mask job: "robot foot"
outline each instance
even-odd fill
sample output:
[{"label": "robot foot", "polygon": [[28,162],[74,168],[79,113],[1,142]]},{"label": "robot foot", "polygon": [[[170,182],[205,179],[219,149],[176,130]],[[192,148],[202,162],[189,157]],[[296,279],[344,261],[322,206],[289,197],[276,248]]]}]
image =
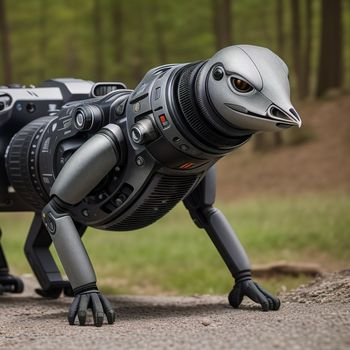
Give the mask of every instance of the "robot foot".
[{"label": "robot foot", "polygon": [[24,285],[22,280],[18,277],[8,274],[1,274],[0,277],[0,294],[7,293],[22,293],[24,289]]},{"label": "robot foot", "polygon": [[45,298],[58,299],[61,294],[63,290],[63,292],[64,296],[71,297],[74,295],[73,290],[69,282],[70,281],[62,281],[59,286],[53,286],[46,289],[39,288],[35,289],[35,292],[39,295]]},{"label": "robot foot", "polygon": [[93,318],[95,326],[100,327],[102,326],[104,319],[104,315],[106,315],[109,324],[113,324],[115,320],[115,312],[109,301],[97,290],[85,292],[76,295],[70,307],[68,315],[68,320],[70,325],[74,325],[75,320],[78,315],[79,324],[82,326],[86,324],[87,310],[92,309]]},{"label": "robot foot", "polygon": [[247,279],[249,280],[238,281],[229,295],[228,298],[230,305],[234,308],[238,308],[242,301],[244,296],[248,297],[255,302],[261,305],[263,311],[275,310],[279,309],[281,304],[279,298],[275,297],[266,291],[251,279]]}]

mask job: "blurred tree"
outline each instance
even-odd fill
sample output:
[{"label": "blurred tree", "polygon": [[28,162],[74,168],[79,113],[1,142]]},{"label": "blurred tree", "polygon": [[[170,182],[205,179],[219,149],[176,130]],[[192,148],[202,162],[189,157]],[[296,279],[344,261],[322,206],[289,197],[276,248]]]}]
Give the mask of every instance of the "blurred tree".
[{"label": "blurred tree", "polygon": [[290,0],[291,15],[292,21],[292,54],[294,70],[296,75],[297,89],[297,93],[299,98],[303,98],[302,91],[302,86],[304,82],[304,78],[302,74],[302,58],[301,41],[300,26],[301,28],[300,17],[301,17],[300,10],[300,0]]},{"label": "blurred tree", "polygon": [[[0,47],[0,79],[5,78],[5,72],[11,76],[5,80],[19,81],[25,84],[34,83],[45,78],[71,75],[87,79],[115,79],[124,81],[132,88],[148,69],[157,65],[172,62],[186,62],[208,58],[217,49],[236,43],[244,43],[268,47],[276,51],[289,64],[292,83],[292,94],[298,93],[302,97],[309,95],[311,72],[320,75],[320,84],[326,75],[337,76],[332,70],[343,65],[337,62],[341,55],[334,42],[320,55],[318,49],[319,33],[316,29],[320,22],[322,1],[310,0],[247,0],[243,1],[225,0],[187,0],[167,1],[140,0],[136,1],[116,0],[51,0],[11,1],[1,0],[1,6],[7,7],[0,11],[1,20]],[[332,7],[342,1],[344,20],[350,22],[350,1],[340,0],[327,0],[325,4]],[[339,20],[324,20],[331,41],[339,41],[333,33],[341,23],[339,15]],[[350,60],[344,59],[344,74],[347,78],[346,85],[350,83]],[[350,57],[350,45],[343,45],[344,57]],[[326,9],[323,14],[328,18],[332,11]],[[294,61],[299,61],[299,72],[295,68]],[[326,61],[318,68],[318,62],[321,58]],[[313,87],[317,89],[316,79],[312,79]],[[4,41],[4,22],[7,34]],[[344,21],[344,34],[347,28]]]},{"label": "blurred tree", "polygon": [[285,47],[284,42],[285,44],[284,22],[284,4],[283,0],[275,0],[276,22],[275,20],[276,26],[277,46],[278,54],[282,57],[282,59],[285,54]]},{"label": "blurred tree", "polygon": [[[284,2],[281,0],[275,0],[276,20],[276,28],[277,46],[278,54],[283,58],[285,55],[285,47],[284,18]],[[273,134],[273,143],[275,147],[282,145],[283,141],[283,136],[281,132],[277,132]]]},{"label": "blurred tree", "polygon": [[10,37],[7,19],[6,3],[5,0],[0,0],[0,32],[1,46],[3,65],[3,79],[5,84],[9,84],[12,83],[12,73],[11,50]]},{"label": "blurred tree", "polygon": [[155,39],[155,43],[157,50],[157,55],[159,59],[160,64],[164,64],[168,61],[166,48],[164,36],[164,21],[163,23],[162,18],[161,3],[157,0],[153,0],[151,4],[152,10],[152,12],[154,16],[154,22],[153,20],[154,27]]},{"label": "blurred tree", "polygon": [[47,44],[48,40],[47,35],[47,15],[49,11],[48,8],[50,3],[45,0],[40,0],[39,7],[39,21],[38,21],[40,37],[39,38],[39,43],[38,47],[39,53],[42,58],[41,62],[43,63],[38,66],[38,80],[44,80],[46,77],[46,68],[47,48]]},{"label": "blurred tree", "polygon": [[217,51],[226,46],[229,46],[233,44],[232,33],[231,34],[232,28],[232,12],[233,0],[212,0],[213,23],[215,38],[215,40]]},{"label": "blurred tree", "polygon": [[145,8],[141,2],[138,6],[139,9],[137,18],[138,24],[136,28],[136,41],[133,46],[134,52],[133,50],[133,55],[131,60],[132,70],[132,77],[135,83],[139,83],[145,73],[143,69],[144,60],[145,56],[144,44],[145,38]]},{"label": "blurred tree", "polygon": [[254,142],[253,145],[253,149],[254,151],[259,152],[266,150],[267,146],[267,140],[266,135],[265,135],[262,133],[255,133],[253,137]]},{"label": "blurred tree", "polygon": [[303,83],[298,86],[300,90],[300,96],[306,97],[310,95],[311,68],[311,53],[312,31],[312,0],[306,0],[305,7],[305,40],[303,48],[303,53],[301,78],[303,79]]},{"label": "blurred tree", "polygon": [[123,27],[124,19],[124,4],[123,0],[116,1],[112,0],[111,3],[112,28],[112,40],[113,38],[112,44],[114,55],[114,62],[117,66],[116,75],[116,79],[122,81],[124,76],[124,73],[122,68],[124,59],[124,25]]},{"label": "blurred tree", "polygon": [[321,15],[322,19],[321,32],[320,55],[318,74],[318,82],[316,94],[318,97],[324,95],[330,88],[339,88],[342,86],[343,68],[343,59],[342,38],[343,34],[342,15],[342,0],[322,0],[322,6]]},{"label": "blurred tree", "polygon": [[102,41],[103,37],[102,28],[101,11],[101,7],[100,0],[94,0],[93,13],[94,22],[95,36],[95,48],[94,46],[95,54],[95,79],[98,81],[102,81],[104,77],[104,57]]}]

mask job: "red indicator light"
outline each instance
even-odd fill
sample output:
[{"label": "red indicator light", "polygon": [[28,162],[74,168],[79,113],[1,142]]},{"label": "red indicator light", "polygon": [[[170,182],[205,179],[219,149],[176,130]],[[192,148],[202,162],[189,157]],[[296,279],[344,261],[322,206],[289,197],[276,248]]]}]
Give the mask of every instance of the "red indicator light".
[{"label": "red indicator light", "polygon": [[169,124],[169,123],[165,115],[163,114],[159,116],[159,119],[163,127],[167,127]]}]

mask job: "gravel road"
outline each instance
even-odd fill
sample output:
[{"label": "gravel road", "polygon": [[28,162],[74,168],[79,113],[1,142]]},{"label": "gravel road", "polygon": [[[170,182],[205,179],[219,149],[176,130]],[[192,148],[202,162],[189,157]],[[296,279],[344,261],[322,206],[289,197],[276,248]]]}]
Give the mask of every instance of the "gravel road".
[{"label": "gravel road", "polygon": [[65,349],[193,349],[350,349],[350,270],[341,273],[329,275],[282,297],[283,305],[279,312],[262,312],[252,304],[246,301],[241,309],[235,310],[227,305],[226,296],[176,297],[140,297],[116,296],[110,298],[117,311],[117,322],[113,325],[105,324],[102,328],[69,326],[66,320],[66,313],[71,299],[65,298],[50,300],[39,298],[33,293],[33,278],[25,278],[27,289],[24,294],[16,296],[0,296],[0,349]]}]

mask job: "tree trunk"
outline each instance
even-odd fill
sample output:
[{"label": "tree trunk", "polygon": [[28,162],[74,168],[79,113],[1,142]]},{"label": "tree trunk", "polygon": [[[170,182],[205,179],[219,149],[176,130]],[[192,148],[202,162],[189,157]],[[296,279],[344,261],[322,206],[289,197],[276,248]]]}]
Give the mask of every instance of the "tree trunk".
[{"label": "tree trunk", "polygon": [[212,0],[213,27],[215,37],[215,41],[216,49],[219,50],[225,47],[233,44],[232,33],[231,35],[232,25],[232,8],[233,0]]},{"label": "tree trunk", "polygon": [[282,132],[274,132],[273,135],[273,146],[276,147],[281,146],[283,143],[283,137]]},{"label": "tree trunk", "polygon": [[300,24],[300,0],[290,0],[291,11],[292,19],[292,52],[293,64],[295,72],[296,77],[298,94],[299,98],[303,98],[304,96],[302,93],[302,85],[304,82],[304,77],[302,76],[301,53],[301,47]]},{"label": "tree trunk", "polygon": [[133,72],[132,76],[135,83],[138,84],[142,78],[144,74],[143,68],[144,66],[144,46],[143,44],[145,32],[145,8],[140,3],[139,7],[137,32],[136,34],[137,40],[137,44],[133,46],[135,47],[134,52],[131,63]]},{"label": "tree trunk", "polygon": [[306,21],[305,26],[305,41],[303,51],[303,55],[302,76],[305,82],[299,87],[301,90],[300,92],[302,96],[306,97],[310,95],[311,68],[311,53],[312,31],[312,0],[306,0],[305,16]]},{"label": "tree trunk", "polygon": [[112,6],[111,10],[112,18],[113,43],[114,53],[114,60],[116,65],[118,66],[116,80],[122,81],[125,76],[122,70],[123,66],[124,56],[124,43],[123,18],[124,14],[123,1],[119,0],[120,1],[112,1]]},{"label": "tree trunk", "polygon": [[168,61],[167,56],[167,52],[164,37],[164,23],[161,18],[162,14],[160,9],[161,3],[157,0],[153,0],[152,3],[152,13],[154,14],[154,18],[153,25],[154,23],[155,42],[157,53],[158,58],[159,56],[159,60],[160,64],[166,64]]},{"label": "tree trunk", "polygon": [[[285,53],[285,45],[284,28],[283,23],[284,25],[284,11],[283,0],[275,0],[276,20],[277,45],[277,51],[279,55],[283,60]],[[281,132],[277,132],[273,133],[273,146],[276,147],[281,146],[283,143],[283,136]]]},{"label": "tree trunk", "polygon": [[39,29],[40,33],[39,42],[39,53],[41,58],[41,63],[39,68],[38,69],[38,76],[39,80],[44,80],[46,77],[46,66],[47,44],[47,13],[49,12],[47,8],[49,5],[48,1],[42,0],[40,1],[39,16]]},{"label": "tree trunk", "polygon": [[284,10],[283,1],[281,0],[275,0],[276,2],[276,23],[277,43],[277,47],[278,53],[283,59],[284,53],[285,55],[284,34],[283,26],[284,20]]},{"label": "tree trunk", "polygon": [[223,47],[227,46],[232,45],[232,39],[231,32],[232,26],[231,7],[232,3],[230,2],[233,0],[223,0],[222,9],[221,19],[222,27],[222,41]]},{"label": "tree trunk", "polygon": [[3,76],[4,84],[12,84],[12,73],[11,52],[10,37],[7,19],[6,5],[5,0],[0,0],[0,32],[1,46],[3,66]]},{"label": "tree trunk", "polygon": [[67,36],[66,52],[65,57],[65,67],[66,71],[69,76],[75,76],[77,69],[78,71],[79,65],[79,61],[78,54],[75,44],[76,46],[76,41],[74,40],[74,36]]},{"label": "tree trunk", "polygon": [[321,34],[320,57],[318,73],[318,82],[316,94],[318,97],[324,95],[330,88],[339,88],[342,86],[343,64],[342,38],[343,34],[341,0],[322,0],[322,15]]},{"label": "tree trunk", "polygon": [[103,39],[102,30],[101,9],[101,5],[100,0],[94,0],[93,9],[93,14],[95,34],[95,78],[98,82],[103,80],[104,73],[103,56],[104,58],[103,52],[102,37]]},{"label": "tree trunk", "polygon": [[269,141],[268,134],[260,132],[259,132],[255,134],[253,140],[254,140],[253,145],[253,151],[258,152],[263,152],[268,150],[270,146],[269,143]]}]

